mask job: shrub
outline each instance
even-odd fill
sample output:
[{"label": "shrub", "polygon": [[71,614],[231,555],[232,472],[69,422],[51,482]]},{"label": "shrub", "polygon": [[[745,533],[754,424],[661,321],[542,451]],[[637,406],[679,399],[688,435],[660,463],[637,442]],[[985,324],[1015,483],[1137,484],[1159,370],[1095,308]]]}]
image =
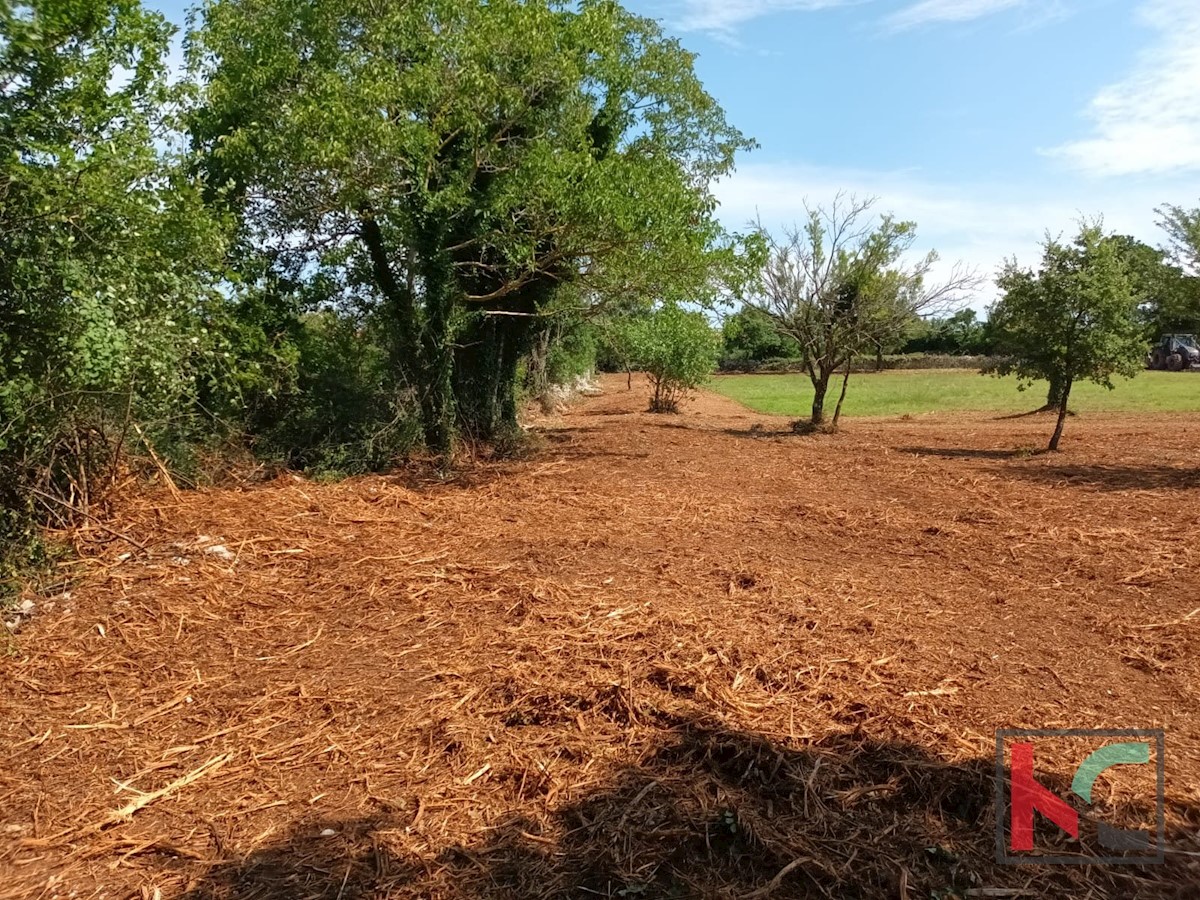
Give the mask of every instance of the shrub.
[{"label": "shrub", "polygon": [[194,395],[197,377],[214,345],[204,317],[223,299],[211,286],[224,258],[226,223],[203,205],[200,192],[172,152],[171,109],[182,99],[168,83],[163,65],[172,31],[161,17],[131,2],[7,3],[0,12],[0,68],[5,86],[0,93],[0,315],[0,577],[19,571],[35,556],[38,523],[67,524],[95,514],[149,432],[177,421]]},{"label": "shrub", "polygon": [[274,374],[274,381],[262,381],[247,396],[246,438],[257,455],[290,467],[327,475],[350,475],[386,469],[421,441],[414,402],[394,387],[387,349],[371,327],[348,314],[327,310],[302,316],[291,340],[291,366],[281,366]]},{"label": "shrub", "polygon": [[707,381],[712,376],[719,354],[720,342],[703,313],[685,310],[673,304],[667,304],[647,316],[631,320],[628,324],[628,343],[634,367],[645,371],[652,386],[650,412],[675,412],[690,391]]},{"label": "shrub", "polygon": [[722,327],[723,359],[738,362],[785,358],[795,359],[801,356],[801,348],[794,338],[781,334],[768,314],[754,307],[744,306],[736,313],[726,318]]}]

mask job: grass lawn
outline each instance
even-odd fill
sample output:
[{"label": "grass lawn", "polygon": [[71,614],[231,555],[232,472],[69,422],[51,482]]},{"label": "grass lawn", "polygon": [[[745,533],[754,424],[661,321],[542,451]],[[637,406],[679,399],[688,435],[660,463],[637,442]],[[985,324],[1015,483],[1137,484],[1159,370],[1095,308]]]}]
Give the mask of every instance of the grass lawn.
[{"label": "grass lawn", "polygon": [[[887,416],[948,411],[1026,412],[1044,403],[1047,385],[1039,383],[1021,393],[1014,378],[1000,379],[965,370],[902,370],[851,376],[843,416]],[[1110,411],[1200,411],[1200,374],[1188,373],[1146,372],[1131,380],[1120,380],[1112,392],[1091,383],[1078,384],[1072,391],[1072,409],[1079,412]],[[800,417],[808,415],[813,390],[806,374],[717,376],[708,387],[760,413]],[[831,388],[825,405],[831,416],[840,390],[840,379]]]}]

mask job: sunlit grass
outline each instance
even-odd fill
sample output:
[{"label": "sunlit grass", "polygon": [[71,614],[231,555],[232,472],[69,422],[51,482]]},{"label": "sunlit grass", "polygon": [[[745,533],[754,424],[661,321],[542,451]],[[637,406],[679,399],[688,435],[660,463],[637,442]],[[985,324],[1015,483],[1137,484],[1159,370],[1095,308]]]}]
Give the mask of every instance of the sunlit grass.
[{"label": "sunlit grass", "polygon": [[[904,370],[851,376],[843,414],[849,416],[887,416],[948,411],[1026,412],[1045,403],[1047,385],[1039,382],[1023,392],[1018,390],[1016,378],[995,378],[964,370]],[[1186,373],[1146,372],[1131,380],[1119,380],[1113,391],[1087,382],[1076,386],[1072,393],[1072,409],[1078,412],[1105,411],[1200,411],[1200,374]],[[805,374],[787,375],[745,375],[717,376],[708,387],[760,413],[799,417],[808,415],[812,398],[812,385]],[[830,388],[826,409],[831,414],[841,387],[840,379]]]}]

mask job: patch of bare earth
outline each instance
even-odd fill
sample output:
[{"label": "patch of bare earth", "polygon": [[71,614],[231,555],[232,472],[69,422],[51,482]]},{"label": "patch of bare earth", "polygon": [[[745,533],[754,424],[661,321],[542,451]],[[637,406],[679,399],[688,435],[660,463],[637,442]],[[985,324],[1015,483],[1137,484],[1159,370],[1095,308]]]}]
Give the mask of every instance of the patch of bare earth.
[{"label": "patch of bare earth", "polygon": [[[703,394],[677,417],[644,414],[645,391],[620,377],[563,417],[541,424],[545,448],[532,459],[471,468],[449,485],[384,476],[325,486],[287,478],[260,487],[138,498],[110,525],[147,549],[92,530],[81,582],[19,633],[0,665],[0,897],[153,898],[854,897],[1194,897],[1200,894],[1200,458],[1197,416],[1081,417],[1070,422],[1061,455],[1014,453],[1045,441],[1047,421],[972,415],[850,421],[838,436],[791,437],[784,423]],[[995,730],[1014,728],[1165,728],[1168,855],[1164,866],[1001,867],[994,859]],[[1145,784],[1102,779],[1094,799],[1101,818],[1138,826],[1154,816]],[[1050,748],[1036,758],[1039,778],[1064,788],[1079,761]],[[1085,823],[1085,847],[1038,835],[1084,862],[1101,851]]]}]

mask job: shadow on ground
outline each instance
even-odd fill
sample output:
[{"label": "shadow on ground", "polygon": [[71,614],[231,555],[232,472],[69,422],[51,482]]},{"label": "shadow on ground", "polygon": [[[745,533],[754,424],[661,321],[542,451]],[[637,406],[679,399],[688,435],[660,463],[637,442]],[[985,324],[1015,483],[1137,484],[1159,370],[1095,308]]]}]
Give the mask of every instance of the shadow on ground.
[{"label": "shadow on ground", "polygon": [[[280,842],[215,866],[183,896],[188,900],[352,900],[356,898],[870,898],[1063,897],[1180,898],[1193,896],[1200,881],[1186,856],[1156,867],[1004,867],[994,861],[994,764],[990,758],[952,766],[914,746],[847,737],[796,750],[759,735],[716,729],[691,721],[667,732],[656,750],[567,806],[547,812],[528,804],[505,817],[476,844],[452,844],[421,858],[403,850],[412,818],[301,823]],[[1058,853],[1051,830],[1038,832]],[[435,842],[438,835],[421,834],[422,841]]]},{"label": "shadow on ground", "polygon": [[1048,462],[1055,457],[1043,449],[991,449],[969,448],[905,447],[898,450],[908,454],[949,459],[974,459],[999,461],[1044,458],[1046,462],[1038,465],[1005,467],[997,470],[1001,474],[1049,484],[1063,484],[1107,491],[1151,490],[1183,490],[1200,488],[1200,468],[1154,465],[1139,466],[1055,464]]},{"label": "shadow on ground", "polygon": [[1020,477],[1043,482],[1060,483],[1108,491],[1153,490],[1183,490],[1200,488],[1200,468],[1183,468],[1171,466],[1147,465],[1143,466],[1095,465],[1046,465],[1015,470]]},{"label": "shadow on ground", "polygon": [[926,456],[950,459],[971,459],[994,460],[1022,459],[1034,456],[1043,455],[1046,451],[1042,449],[1035,450],[1031,448],[1003,449],[957,448],[921,447],[904,447],[898,448],[900,452],[920,456]]}]

